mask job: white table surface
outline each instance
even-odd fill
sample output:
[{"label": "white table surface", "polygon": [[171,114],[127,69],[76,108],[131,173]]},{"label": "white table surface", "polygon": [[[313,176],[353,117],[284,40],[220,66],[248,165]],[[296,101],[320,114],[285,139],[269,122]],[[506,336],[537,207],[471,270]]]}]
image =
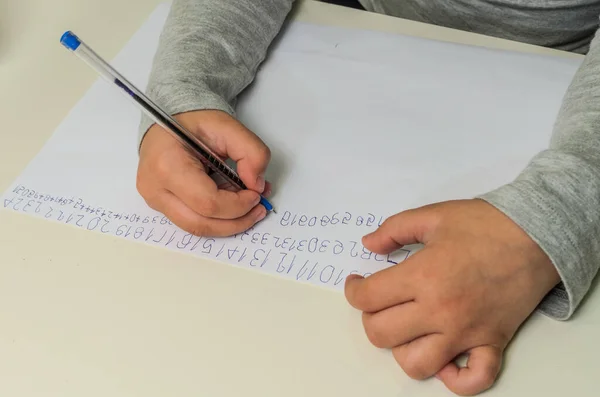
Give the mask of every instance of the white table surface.
[{"label": "white table surface", "polygon": [[[420,382],[409,379],[396,364],[389,352],[372,347],[364,336],[359,313],[348,306],[342,294],[238,268],[10,212],[0,210],[0,396],[13,397],[52,396],[70,397],[239,396],[451,396],[436,379]],[[97,44],[97,50],[110,59],[145,20],[159,0],[1,0],[0,5],[0,103],[3,122],[0,131],[0,189],[4,191],[48,139],[63,118],[96,78],[92,71],[69,59],[56,40],[64,30],[72,29]],[[525,324],[508,351],[504,371],[496,386],[486,396],[600,396],[597,375],[599,352],[600,298],[594,290],[572,321],[558,322],[536,314]],[[311,22],[378,29],[494,47],[572,55],[451,30],[303,0],[293,17]]]}]

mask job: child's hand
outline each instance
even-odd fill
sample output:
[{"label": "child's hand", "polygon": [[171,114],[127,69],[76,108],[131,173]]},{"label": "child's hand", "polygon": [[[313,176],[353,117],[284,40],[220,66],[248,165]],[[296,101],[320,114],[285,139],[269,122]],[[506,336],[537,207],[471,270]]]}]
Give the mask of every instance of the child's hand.
[{"label": "child's hand", "polygon": [[[363,324],[370,341],[377,347],[391,349],[396,360],[407,374],[414,379],[423,379],[436,375],[453,392],[460,395],[478,394],[492,386],[499,372],[505,348],[517,330],[545,296],[561,279],[549,259],[534,241],[512,221],[490,204],[480,200],[466,200],[441,203],[397,214],[385,222],[373,233],[364,237],[364,246],[375,253],[386,254],[404,245],[421,242],[425,247],[403,262],[366,278],[354,275],[347,278],[345,293],[350,304],[363,312]],[[459,369],[452,360],[464,352],[469,354],[468,367]]]},{"label": "child's hand", "polygon": [[270,190],[270,184],[264,180],[264,173],[270,159],[270,150],[258,137],[229,115],[220,111],[204,110],[185,113],[175,117],[181,124],[195,134],[219,155],[237,161],[237,170],[240,177],[249,189],[237,192],[219,189],[214,181],[207,174],[203,165],[194,157],[169,133],[157,125],[152,126],[146,134],[141,147],[137,181],[137,189],[149,206],[165,215],[175,224],[186,231],[195,235],[210,236],[228,236],[247,230],[266,215],[266,210],[262,205],[258,205],[261,193],[268,197]]}]

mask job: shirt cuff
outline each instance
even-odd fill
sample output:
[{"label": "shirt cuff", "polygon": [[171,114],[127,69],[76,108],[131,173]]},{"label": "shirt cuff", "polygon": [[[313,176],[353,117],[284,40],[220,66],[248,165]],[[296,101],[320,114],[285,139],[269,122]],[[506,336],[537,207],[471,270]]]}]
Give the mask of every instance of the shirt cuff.
[{"label": "shirt cuff", "polygon": [[546,295],[537,308],[542,313],[556,320],[566,320],[570,318],[588,289],[590,280],[586,280],[584,274],[577,271],[580,265],[572,253],[576,248],[572,240],[565,231],[566,225],[570,223],[568,219],[564,219],[567,215],[557,207],[556,203],[557,199],[549,195],[547,191],[538,188],[535,183],[525,180],[518,180],[478,197],[492,205],[505,214],[524,230],[540,247],[551,260],[562,281]]}]

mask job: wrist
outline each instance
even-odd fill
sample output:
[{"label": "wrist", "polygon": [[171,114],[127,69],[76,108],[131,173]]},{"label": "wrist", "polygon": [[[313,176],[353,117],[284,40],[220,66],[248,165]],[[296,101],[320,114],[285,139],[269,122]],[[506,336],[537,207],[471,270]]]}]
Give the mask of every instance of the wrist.
[{"label": "wrist", "polygon": [[560,283],[561,278],[556,268],[550,259],[537,243],[527,236],[529,248],[529,253],[525,255],[526,259],[523,265],[527,267],[526,272],[529,286],[531,291],[533,291],[538,304],[548,293]]}]

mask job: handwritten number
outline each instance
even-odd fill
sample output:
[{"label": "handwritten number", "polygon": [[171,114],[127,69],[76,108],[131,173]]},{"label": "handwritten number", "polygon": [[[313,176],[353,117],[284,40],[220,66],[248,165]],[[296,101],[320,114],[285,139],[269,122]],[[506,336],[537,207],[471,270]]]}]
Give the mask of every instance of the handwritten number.
[{"label": "handwritten number", "polygon": [[211,238],[206,240],[203,245],[204,250],[202,252],[206,254],[210,254],[212,250],[212,248],[216,240]]},{"label": "handwritten number", "polygon": [[224,243],[217,254],[216,257],[217,259],[223,252],[225,247],[225,243]]},{"label": "handwritten number", "polygon": [[139,227],[135,230],[134,235],[134,237],[136,240],[140,238],[143,235],[144,229],[143,227]]},{"label": "handwritten number", "polygon": [[289,224],[289,220],[291,216],[291,214],[289,211],[285,211],[282,216],[280,220],[280,225],[283,226],[288,226]]},{"label": "handwritten number", "polygon": [[82,226],[84,225],[79,223],[83,220],[84,216],[85,215],[78,215],[78,219],[79,218],[76,222],[76,225],[79,227],[84,227]]},{"label": "handwritten number", "polygon": [[91,231],[96,229],[101,219],[98,217],[92,219],[88,222],[87,229]]},{"label": "handwritten number", "polygon": [[361,258],[365,260],[367,260],[371,259],[372,252],[371,254],[371,252],[367,250],[363,247],[362,250]]},{"label": "handwritten number", "polygon": [[335,255],[339,255],[343,250],[344,248],[342,243],[338,240],[336,240],[336,243],[334,247],[333,248],[333,252]]},{"label": "handwritten number", "polygon": [[374,214],[370,213],[368,213],[369,217],[367,219],[366,225],[370,227],[373,224],[375,220],[376,219]]},{"label": "handwritten number", "polygon": [[270,233],[266,233],[262,236],[261,243],[262,245],[266,245],[268,242],[268,236],[270,236]]},{"label": "handwritten number", "polygon": [[254,255],[252,260],[250,262],[250,266],[255,267],[256,267],[255,261],[259,261],[260,260],[257,254],[259,251],[265,253],[266,251],[262,249],[258,249],[254,251]]},{"label": "handwritten number", "polygon": [[359,256],[358,255],[358,253],[355,253],[354,250],[357,244],[357,242],[355,241],[351,241],[352,247],[350,251],[350,255],[353,257]]},{"label": "handwritten number", "polygon": [[238,263],[242,262],[245,259],[247,255],[246,254],[247,248],[244,248],[244,250],[240,256],[239,260],[238,258]]},{"label": "handwritten number", "polygon": [[16,202],[13,207],[14,210],[18,211],[19,209],[16,207],[20,204],[25,200],[22,198],[18,198]]},{"label": "handwritten number", "polygon": [[300,252],[304,251],[304,248],[307,242],[307,240],[301,240],[298,245],[297,250]]},{"label": "handwritten number", "polygon": [[317,250],[318,238],[312,238],[309,242],[308,247],[308,251],[312,253],[313,253]]},{"label": "handwritten number", "polygon": [[337,218],[338,213],[337,212],[333,214],[331,218],[331,222],[329,222],[333,225],[336,225],[340,221],[338,217]]},{"label": "handwritten number", "polygon": [[35,201],[33,200],[29,200],[25,206],[24,207],[22,211],[25,212],[27,212],[27,209],[32,206]]},{"label": "handwritten number", "polygon": [[346,212],[344,218],[342,219],[342,223],[344,224],[348,224],[352,217],[352,215],[348,212]]},{"label": "handwritten number", "polygon": [[236,246],[234,250],[230,249],[226,250],[228,251],[228,258],[231,260],[233,257],[238,251],[238,246]]},{"label": "handwritten number", "polygon": [[298,225],[303,227],[306,226],[308,219],[306,215],[302,215],[300,218]]},{"label": "handwritten number", "polygon": [[109,233],[109,229],[107,229],[107,227],[110,221],[105,219],[104,222],[104,223],[101,228],[101,232],[104,233]]}]

